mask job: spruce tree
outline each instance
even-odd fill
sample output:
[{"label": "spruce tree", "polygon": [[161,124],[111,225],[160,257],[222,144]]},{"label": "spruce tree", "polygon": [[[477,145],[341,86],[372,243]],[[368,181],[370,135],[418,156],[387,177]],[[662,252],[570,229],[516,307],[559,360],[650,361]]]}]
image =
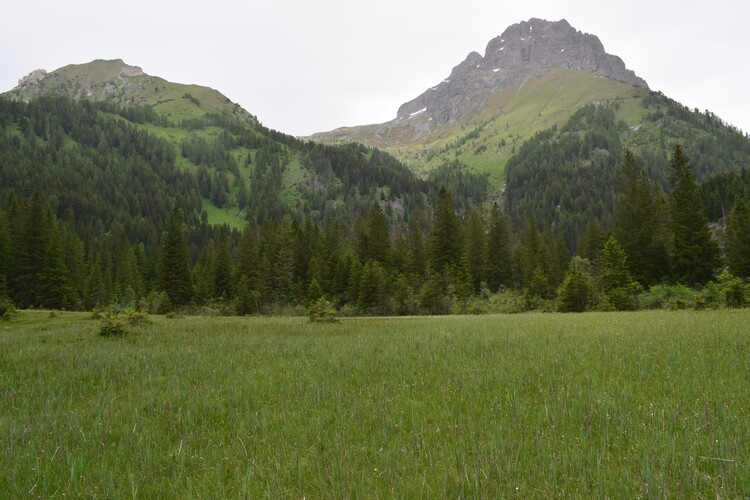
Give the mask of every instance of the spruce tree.
[{"label": "spruce tree", "polygon": [[628,257],[629,268],[635,279],[643,285],[653,284],[661,281],[670,275],[670,259],[669,252],[671,237],[668,209],[658,186],[651,184],[645,173],[637,166],[634,155],[628,149],[622,165],[623,189],[614,207],[613,214],[613,235],[624,249]]},{"label": "spruce tree", "polygon": [[272,281],[273,299],[278,302],[283,303],[290,303],[294,298],[295,284],[294,280],[295,272],[294,229],[290,216],[285,216],[278,229],[275,236],[275,253],[272,266]]},{"label": "spruce tree", "polygon": [[21,308],[27,308],[37,305],[36,295],[39,283],[39,276],[42,271],[47,251],[48,237],[51,216],[48,205],[43,199],[39,191],[35,190],[27,204],[27,208],[24,214],[19,238],[14,245],[14,264],[12,286],[14,303]]},{"label": "spruce tree", "polygon": [[594,287],[591,276],[591,263],[586,259],[576,256],[571,260],[569,268],[558,290],[558,310],[562,312],[582,312],[592,307],[594,299]]},{"label": "spruce tree", "polygon": [[510,286],[512,281],[512,270],[510,240],[510,226],[508,218],[501,212],[496,202],[494,203],[490,219],[490,225],[487,237],[487,254],[486,258],[487,274],[487,280],[489,288],[495,293],[502,286]]},{"label": "spruce tree", "polygon": [[357,226],[357,240],[356,245],[358,254],[362,263],[372,259],[382,264],[386,264],[389,262],[390,250],[390,237],[385,214],[379,205],[364,218],[360,220]]},{"label": "spruce tree", "polygon": [[193,289],[187,253],[186,243],[183,231],[183,216],[179,206],[175,205],[168,223],[167,229],[162,239],[160,265],[160,288],[167,293],[173,307],[178,307],[189,304],[192,299]]},{"label": "spruce tree", "polygon": [[231,259],[229,253],[227,239],[227,234],[228,230],[226,225],[222,225],[219,230],[218,241],[213,258],[212,272],[213,280],[213,293],[214,297],[229,300],[232,295],[232,276]]},{"label": "spruce tree", "polygon": [[51,228],[48,238],[43,267],[38,277],[36,296],[36,305],[49,309],[62,309],[66,298],[69,294],[68,272],[65,266],[62,246],[57,228]]},{"label": "spruce tree", "polygon": [[486,278],[486,244],[484,230],[484,224],[481,215],[478,210],[474,209],[470,212],[468,219],[465,223],[465,233],[464,237],[466,258],[472,286],[475,293],[479,292],[481,284]]},{"label": "spruce tree", "polygon": [[730,272],[734,275],[741,278],[746,279],[750,279],[750,204],[744,200],[737,200],[730,214],[726,248],[727,260],[727,264]]},{"label": "spruce tree", "polygon": [[420,281],[426,276],[427,270],[427,253],[423,238],[423,230],[424,216],[421,209],[416,209],[411,215],[408,240],[409,252],[407,263],[407,272],[412,275],[417,277]]},{"label": "spruce tree", "polygon": [[367,261],[362,269],[359,282],[359,291],[357,303],[359,310],[367,314],[385,314],[387,299],[386,276],[385,271],[378,261],[371,259]]},{"label": "spruce tree", "polygon": [[600,253],[601,265],[601,273],[599,278],[604,294],[615,309],[622,310],[632,310],[636,308],[636,295],[643,289],[632,277],[629,271],[627,263],[627,256],[619,242],[611,235],[604,244]]},{"label": "spruce tree", "polygon": [[12,255],[10,244],[10,232],[8,219],[5,211],[0,210],[0,297],[4,297],[7,293],[8,275],[12,265],[11,259]]},{"label": "spruce tree", "polygon": [[702,285],[709,281],[718,265],[718,247],[711,238],[704,206],[698,186],[688,160],[679,144],[676,144],[670,164],[670,174],[669,181],[672,187],[672,192],[669,197],[674,243],[673,276],[675,280],[688,286]]},{"label": "spruce tree", "polygon": [[460,227],[452,199],[445,186],[443,184],[439,191],[435,211],[435,221],[431,237],[431,259],[433,272],[442,273],[449,268],[459,264],[463,253],[461,241]]},{"label": "spruce tree", "polygon": [[241,233],[236,252],[236,263],[235,265],[236,279],[239,288],[239,282],[244,276],[247,280],[247,285],[249,289],[260,290],[259,249],[257,229],[253,221],[251,219]]}]

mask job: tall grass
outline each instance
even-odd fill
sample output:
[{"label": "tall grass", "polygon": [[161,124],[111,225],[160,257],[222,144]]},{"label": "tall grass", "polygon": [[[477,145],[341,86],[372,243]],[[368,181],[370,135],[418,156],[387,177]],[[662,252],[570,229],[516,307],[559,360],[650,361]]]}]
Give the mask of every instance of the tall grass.
[{"label": "tall grass", "polygon": [[9,496],[206,497],[407,497],[639,497],[742,497],[750,494],[750,311],[602,313],[575,315],[537,314],[471,317],[347,319],[336,325],[312,324],[298,318],[159,318],[120,339],[99,338],[98,323],[80,315],[23,311],[0,328],[0,490]]}]

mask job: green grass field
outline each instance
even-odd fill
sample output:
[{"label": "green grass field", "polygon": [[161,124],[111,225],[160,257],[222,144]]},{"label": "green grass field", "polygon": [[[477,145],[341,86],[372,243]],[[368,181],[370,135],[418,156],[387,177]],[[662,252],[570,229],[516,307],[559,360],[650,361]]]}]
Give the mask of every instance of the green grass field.
[{"label": "green grass field", "polygon": [[463,497],[498,498],[604,497],[737,498],[750,495],[750,311],[539,314],[469,317],[350,319],[331,325],[312,324],[303,318],[262,318],[152,317],[150,324],[133,328],[125,338],[99,338],[99,322],[82,313],[23,311],[0,326],[0,490],[7,497],[41,496],[178,498],[239,497]]}]

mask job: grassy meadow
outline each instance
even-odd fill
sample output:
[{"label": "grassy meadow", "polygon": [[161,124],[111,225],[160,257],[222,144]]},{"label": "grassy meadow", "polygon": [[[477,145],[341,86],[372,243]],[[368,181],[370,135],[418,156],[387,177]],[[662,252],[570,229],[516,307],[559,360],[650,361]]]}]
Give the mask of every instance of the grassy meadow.
[{"label": "grassy meadow", "polygon": [[83,313],[22,311],[0,325],[0,490],[4,497],[57,496],[133,498],[284,497],[522,497],[653,497],[734,498],[750,496],[750,310],[736,311],[496,315],[471,317],[353,318],[334,324],[313,324],[302,318],[265,318],[151,317],[151,323],[133,328],[123,339],[98,337],[99,323]]}]

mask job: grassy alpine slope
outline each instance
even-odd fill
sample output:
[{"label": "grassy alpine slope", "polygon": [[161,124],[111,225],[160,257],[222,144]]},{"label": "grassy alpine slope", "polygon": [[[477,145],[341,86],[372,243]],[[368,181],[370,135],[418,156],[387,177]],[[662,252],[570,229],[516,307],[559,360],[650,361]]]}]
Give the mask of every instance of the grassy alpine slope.
[{"label": "grassy alpine slope", "polygon": [[472,317],[349,319],[335,325],[317,325],[300,318],[152,318],[152,324],[133,328],[124,339],[98,338],[98,324],[84,314],[23,311],[0,325],[0,489],[11,496],[206,497],[226,496],[445,497],[745,497],[750,491],[750,364],[750,311],[602,313],[575,315],[539,314]]},{"label": "grassy alpine slope", "polygon": [[410,119],[398,120],[379,125],[369,125],[316,134],[311,138],[322,142],[357,141],[384,149],[403,161],[428,171],[446,162],[458,159],[478,172],[489,174],[495,185],[504,183],[504,167],[508,160],[524,142],[536,133],[554,126],[562,126],[581,107],[591,103],[609,103],[618,105],[618,119],[623,119],[630,127],[639,124],[648,111],[641,106],[641,99],[649,94],[648,90],[590,73],[560,69],[555,69],[540,78],[522,82],[498,92],[483,111],[470,119],[441,126],[434,125],[422,114]]}]

